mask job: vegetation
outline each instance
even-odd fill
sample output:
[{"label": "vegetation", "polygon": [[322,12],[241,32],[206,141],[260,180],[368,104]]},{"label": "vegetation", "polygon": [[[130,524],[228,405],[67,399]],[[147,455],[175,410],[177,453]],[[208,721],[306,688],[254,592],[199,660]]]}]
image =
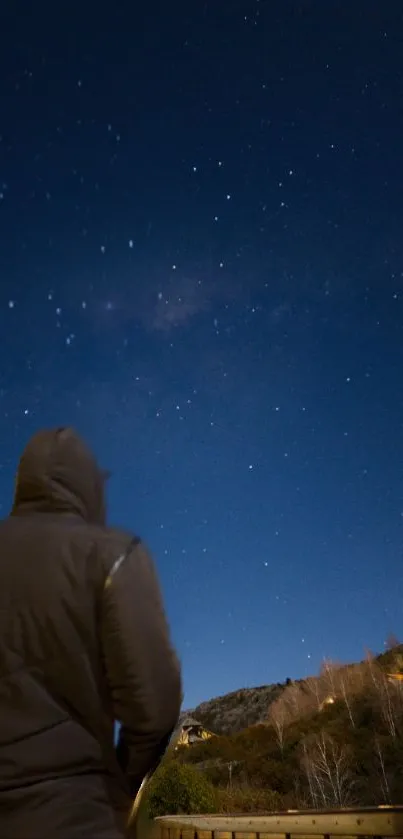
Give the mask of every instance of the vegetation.
[{"label": "vegetation", "polygon": [[167,760],[156,773],[152,781],[148,801],[149,816],[154,817],[169,813],[170,815],[197,813],[210,813],[217,810],[217,795],[214,787],[207,777],[191,765],[182,764],[174,760]]},{"label": "vegetation", "polygon": [[[247,694],[241,691],[208,704],[204,717],[197,708],[193,713],[213,732],[215,719],[222,734],[206,742],[179,750],[173,764],[166,768],[165,784],[169,773],[178,771],[177,778],[190,786],[189,796],[180,785],[180,799],[176,802],[173,781],[164,799],[160,798],[154,812],[206,812],[210,808],[225,812],[261,812],[285,808],[323,808],[403,803],[403,682],[389,677],[391,673],[403,673],[403,647],[394,642],[385,654],[376,658],[369,654],[361,664],[342,666],[326,660],[318,677],[249,692],[250,708],[245,707]],[[207,783],[206,792],[190,799],[199,789],[196,780]],[[259,723],[250,725],[249,721],[258,706]],[[266,702],[266,717],[262,722],[263,696]],[[240,700],[239,713],[235,714],[235,696]],[[245,713],[246,724],[241,731],[242,708]],[[180,775],[181,771],[191,769],[192,775]]]}]

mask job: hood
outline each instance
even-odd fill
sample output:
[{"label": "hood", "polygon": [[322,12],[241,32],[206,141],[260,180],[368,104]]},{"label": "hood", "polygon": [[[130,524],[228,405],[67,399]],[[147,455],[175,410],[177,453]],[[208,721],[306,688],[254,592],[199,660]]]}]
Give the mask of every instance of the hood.
[{"label": "hood", "polygon": [[12,514],[16,515],[31,512],[62,513],[79,516],[90,523],[105,524],[105,493],[104,488],[107,475],[99,467],[94,456],[77,433],[70,427],[38,431],[29,441],[20,459],[16,480],[16,487]]}]

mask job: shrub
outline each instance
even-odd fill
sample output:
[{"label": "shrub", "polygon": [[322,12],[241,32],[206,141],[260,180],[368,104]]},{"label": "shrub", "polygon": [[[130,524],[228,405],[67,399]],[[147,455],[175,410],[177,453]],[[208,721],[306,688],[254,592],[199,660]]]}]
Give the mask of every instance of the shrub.
[{"label": "shrub", "polygon": [[218,808],[220,812],[230,814],[273,812],[282,808],[282,798],[279,794],[272,790],[267,788],[259,788],[248,785],[235,786],[231,789],[219,789]]},{"label": "shrub", "polygon": [[185,764],[173,760],[167,762],[156,772],[151,784],[148,802],[149,815],[153,818],[157,816],[168,815],[200,813],[210,813],[216,811],[216,794],[213,786],[210,781],[191,765]]}]

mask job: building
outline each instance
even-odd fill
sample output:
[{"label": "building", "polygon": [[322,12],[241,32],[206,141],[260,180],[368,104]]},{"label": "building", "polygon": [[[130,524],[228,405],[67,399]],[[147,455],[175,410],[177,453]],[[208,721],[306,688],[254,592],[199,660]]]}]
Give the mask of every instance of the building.
[{"label": "building", "polygon": [[403,673],[388,673],[387,675],[388,681],[400,683],[403,682]]},{"label": "building", "polygon": [[326,708],[335,703],[335,698],[333,695],[329,695],[320,703],[319,710],[322,711]]},{"label": "building", "polygon": [[214,734],[203,727],[204,726],[192,717],[185,717],[182,721],[180,725],[177,737],[176,747],[183,746],[188,746],[209,740]]}]

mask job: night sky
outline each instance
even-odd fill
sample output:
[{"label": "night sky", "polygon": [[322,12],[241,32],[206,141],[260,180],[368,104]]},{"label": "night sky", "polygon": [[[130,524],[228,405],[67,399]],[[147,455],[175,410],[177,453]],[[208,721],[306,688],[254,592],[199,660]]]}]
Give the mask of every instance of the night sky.
[{"label": "night sky", "polygon": [[403,443],[403,14],[401,0],[343,2],[328,0],[213,0],[55,4],[3,3],[0,15],[0,337],[0,501],[4,516],[10,509],[17,458],[28,437],[41,426],[72,424],[85,435],[112,476],[108,490],[110,522],[136,531],[148,542],[158,566],[174,638],[183,663],[187,706],[236,688],[317,673],[323,655],[343,662],[363,657],[366,647],[380,652],[388,634],[402,631]]}]

